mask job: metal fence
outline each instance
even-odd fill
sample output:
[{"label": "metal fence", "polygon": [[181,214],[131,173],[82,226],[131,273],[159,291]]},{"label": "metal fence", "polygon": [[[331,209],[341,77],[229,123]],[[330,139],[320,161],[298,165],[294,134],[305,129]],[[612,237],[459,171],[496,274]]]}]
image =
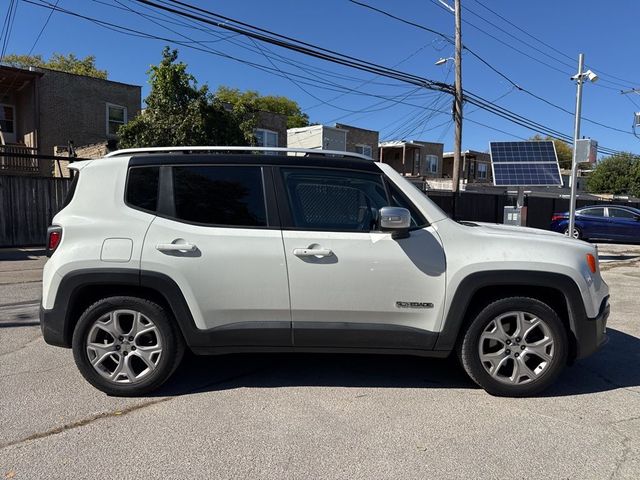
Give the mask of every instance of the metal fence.
[{"label": "metal fence", "polygon": [[39,170],[39,159],[34,157],[37,153],[37,149],[19,145],[0,145],[0,172],[7,172],[25,174],[38,174]]},{"label": "metal fence", "polygon": [[[503,210],[505,206],[515,206],[516,196],[509,196],[503,193],[495,193],[461,192],[456,199],[451,192],[435,191],[426,191],[427,196],[454,219],[495,223],[503,223]],[[562,198],[527,196],[524,203],[527,208],[527,226],[542,229],[549,229],[553,213],[565,212],[569,210],[569,200]],[[589,205],[604,204],[623,204],[640,209],[640,202],[627,202],[619,200],[612,201],[587,199],[578,199],[576,203],[578,208]]]}]

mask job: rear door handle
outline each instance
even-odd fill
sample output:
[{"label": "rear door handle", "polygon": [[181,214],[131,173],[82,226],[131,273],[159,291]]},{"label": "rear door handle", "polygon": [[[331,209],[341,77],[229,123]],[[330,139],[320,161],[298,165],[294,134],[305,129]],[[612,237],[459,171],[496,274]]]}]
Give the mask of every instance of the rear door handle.
[{"label": "rear door handle", "polygon": [[333,253],[330,249],[320,248],[296,248],[292,251],[294,255],[300,257],[309,257],[313,256],[318,257],[325,257],[333,255]]},{"label": "rear door handle", "polygon": [[196,245],[188,243],[171,243],[169,244],[157,244],[156,249],[160,251],[172,251],[191,252],[196,250]]}]

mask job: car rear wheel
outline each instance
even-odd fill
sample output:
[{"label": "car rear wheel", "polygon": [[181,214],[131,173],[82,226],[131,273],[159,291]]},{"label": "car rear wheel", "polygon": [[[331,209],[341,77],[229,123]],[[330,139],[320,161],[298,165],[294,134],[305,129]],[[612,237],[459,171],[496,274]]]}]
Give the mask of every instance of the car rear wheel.
[{"label": "car rear wheel", "polygon": [[512,297],[499,300],[490,304],[481,311],[468,327],[459,345],[458,354],[465,369],[471,378],[489,393],[494,395],[519,397],[533,395],[549,387],[556,379],[566,364],[568,352],[568,342],[565,328],[557,314],[547,305],[539,300],[523,297]]},{"label": "car rear wheel", "polygon": [[110,395],[123,396],[135,396],[145,394],[161,386],[173,373],[181,361],[184,351],[184,342],[180,333],[166,311],[160,306],[150,301],[134,297],[119,296],[106,298],[94,303],[82,314],[75,328],[72,344],[75,361],[82,375],[95,387]]},{"label": "car rear wheel", "polygon": [[[578,239],[582,239],[583,237],[582,231],[577,227],[574,227],[573,235],[573,238]],[[565,236],[569,236],[569,227],[565,228],[564,233]]]}]

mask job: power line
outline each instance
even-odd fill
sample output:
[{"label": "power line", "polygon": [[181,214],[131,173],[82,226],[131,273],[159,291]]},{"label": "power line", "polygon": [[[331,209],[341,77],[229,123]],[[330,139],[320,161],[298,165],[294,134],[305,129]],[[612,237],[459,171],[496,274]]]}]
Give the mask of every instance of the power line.
[{"label": "power line", "polygon": [[55,7],[57,7],[60,0],[56,0],[54,7],[49,13],[42,27],[32,45],[27,55],[28,56],[30,56],[34,50],[43,33],[48,25],[55,10]]},{"label": "power line", "polygon": [[[233,25],[233,19],[226,18],[223,22],[216,20],[207,19],[192,13],[179,10],[145,0],[135,0],[166,11],[232,31],[272,44],[334,63],[374,73],[378,73],[382,76],[430,89],[446,92],[450,92],[450,86],[440,82],[436,82],[409,73],[389,69],[377,64],[338,53],[331,55],[327,49],[320,49],[324,52],[313,51],[311,44],[304,42],[296,41],[310,46],[303,48],[297,44],[281,40],[285,36],[278,34],[270,35],[258,34],[253,31]],[[270,73],[277,72],[273,68],[240,59],[228,54],[210,49],[204,49],[191,44],[153,35],[146,34],[111,23],[89,18],[89,20],[107,28],[114,29],[119,32],[149,38],[154,38],[179,44],[198,50],[228,58]],[[493,105],[487,104],[485,100],[474,94],[467,94],[480,106],[485,110],[535,132],[556,136],[560,133],[538,123]],[[329,90],[342,91],[348,91],[348,87],[315,80],[313,86]],[[45,2],[37,3],[32,0],[23,0],[30,3],[48,8],[43,3],[48,4],[51,9],[52,5]],[[357,92],[361,94],[381,98],[388,98],[381,95]],[[77,13],[66,11],[71,15],[88,18]],[[318,87],[317,83],[334,86],[332,87]],[[601,151],[608,153],[609,149],[601,147]],[[414,106],[421,107],[407,102],[401,102]],[[175,0],[171,3],[184,4]],[[57,11],[65,11],[58,6]]]},{"label": "power line", "polygon": [[[470,53],[497,74],[503,78],[518,90],[523,92],[540,101],[563,112],[573,116],[574,112],[550,101],[542,97],[519,85],[505,74],[500,71],[479,55],[467,46],[463,44],[463,49]],[[389,13],[383,10],[354,0],[350,0],[351,2],[370,9],[394,19],[398,21],[427,31],[434,32],[434,30],[424,26]],[[583,120],[610,130],[632,135],[634,134],[630,131],[610,126],[583,116]],[[447,38],[443,33],[435,32]]]},{"label": "power line", "polygon": [[[438,88],[444,91],[451,91],[449,86],[413,75],[400,72],[369,62],[320,47],[257,27],[210,11],[202,8],[190,5],[178,0],[170,0],[172,4],[176,4],[217,19],[204,18],[184,10],[179,10],[146,0],[135,0],[142,3],[210,24],[225,29],[242,33],[243,29],[236,25],[241,25],[252,30],[244,30],[244,34],[253,38],[306,54],[332,62],[361,69],[366,68],[381,69],[385,75],[429,88]],[[500,109],[487,103],[481,97],[471,94],[475,104],[503,118],[529,125],[529,128],[542,133],[551,132],[552,136],[570,138],[568,136],[504,109]],[[330,53],[318,55],[314,48]],[[269,34],[268,35],[256,34],[253,30]],[[302,49],[297,43],[304,46]],[[217,20],[222,18],[224,22]],[[338,57],[332,58],[332,54]]]},{"label": "power line", "polygon": [[[505,22],[518,30],[529,37],[543,45],[557,53],[572,61],[576,60],[571,56],[566,53],[543,41],[526,30],[522,28],[505,17],[487,6],[479,0],[473,0],[482,7],[495,15]],[[629,85],[635,84],[634,82],[609,74],[605,72],[598,68],[598,72],[603,74],[606,76],[625,82]]]},{"label": "power line", "polygon": [[0,38],[5,37],[2,41],[2,46],[0,50],[0,61],[5,57],[14,23],[15,23],[15,17],[17,12],[18,4],[18,0],[11,0],[3,26],[2,35],[1,33]]}]

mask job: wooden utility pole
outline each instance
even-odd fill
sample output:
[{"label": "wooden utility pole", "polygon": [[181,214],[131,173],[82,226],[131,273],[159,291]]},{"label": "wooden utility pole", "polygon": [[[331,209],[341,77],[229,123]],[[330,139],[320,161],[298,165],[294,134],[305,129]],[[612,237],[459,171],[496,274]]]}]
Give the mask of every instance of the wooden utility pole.
[{"label": "wooden utility pole", "polygon": [[462,117],[463,101],[462,78],[462,50],[461,27],[461,0],[455,0],[454,12],[455,18],[455,53],[454,57],[455,65],[455,85],[454,116],[455,127],[454,148],[454,154],[452,178],[452,190],[455,196],[459,191],[461,158],[462,144]]}]

